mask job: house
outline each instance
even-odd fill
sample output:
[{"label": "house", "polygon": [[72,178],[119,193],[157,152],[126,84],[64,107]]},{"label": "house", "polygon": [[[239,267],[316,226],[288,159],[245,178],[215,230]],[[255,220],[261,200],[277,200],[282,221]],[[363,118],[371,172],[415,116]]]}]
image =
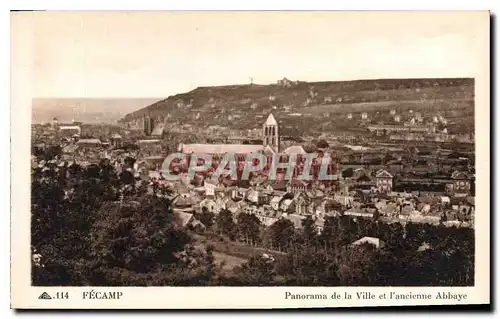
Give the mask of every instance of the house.
[{"label": "house", "polygon": [[360,239],[352,243],[351,242],[351,246],[359,246],[365,244],[370,244],[374,246],[378,249],[383,248],[385,245],[385,243],[381,240],[379,238],[371,237],[364,237]]},{"label": "house", "polygon": [[376,182],[376,186],[379,192],[382,193],[388,193],[392,191],[393,183],[393,175],[391,175],[388,171],[381,169],[377,171],[375,178]]},{"label": "house", "polygon": [[341,203],[340,203],[334,199],[330,198],[326,198],[323,203],[324,211],[325,214],[329,214],[333,213],[336,214],[341,212],[342,208],[342,207]]},{"label": "house", "polygon": [[382,208],[382,214],[385,216],[393,218],[397,213],[399,213],[398,207],[396,203],[391,202],[387,204],[383,210]]},{"label": "house", "polygon": [[275,196],[273,196],[270,202],[270,205],[272,209],[276,211],[280,209],[280,205],[286,193],[282,192],[277,193],[279,194],[275,194]]},{"label": "house", "polygon": [[222,211],[222,210],[226,209],[226,204],[228,200],[231,200],[227,197],[221,196],[216,196],[215,201],[215,211],[218,212]]},{"label": "house", "polygon": [[268,200],[267,196],[264,189],[253,188],[249,188],[247,194],[246,199],[250,202],[257,205],[261,205],[267,202]]},{"label": "house", "polygon": [[247,193],[248,193],[248,189],[239,187],[232,190],[231,198],[234,200],[238,201],[241,200],[246,199]]},{"label": "house", "polygon": [[228,198],[226,202],[225,203],[225,209],[229,211],[234,215],[237,213],[240,208],[240,205],[236,202],[229,198]]},{"label": "house", "polygon": [[375,197],[374,199],[375,203],[375,207],[379,209],[384,209],[388,203],[388,199],[387,198]]},{"label": "house", "polygon": [[208,181],[204,181],[205,195],[208,197],[214,197],[215,195],[215,193],[216,185]]},{"label": "house", "polygon": [[203,224],[196,219],[193,214],[180,211],[174,209],[173,214],[174,212],[174,219],[177,225],[183,228],[189,227],[202,229],[207,228]]},{"label": "house", "polygon": [[451,178],[453,181],[453,192],[454,196],[460,197],[464,197],[470,195],[471,187],[471,179],[472,179],[467,172],[461,171],[454,171],[452,174]]},{"label": "house", "polygon": [[83,147],[90,147],[88,148],[96,147],[100,147],[102,146],[102,142],[98,139],[80,139],[77,143],[76,141],[76,145]]},{"label": "house", "polygon": [[281,216],[281,213],[273,210],[269,209],[269,207],[263,207],[263,211],[256,214],[256,216],[261,222],[264,226],[268,227],[275,223],[277,221],[278,221]]},{"label": "house", "polygon": [[432,249],[432,248],[429,243],[425,242],[423,242],[417,249],[417,251],[421,252],[424,251],[431,249]]},{"label": "house", "polygon": [[287,190],[287,186],[285,182],[284,181],[281,181],[277,182],[268,186],[271,190],[276,191],[285,191]]},{"label": "house", "polygon": [[417,210],[421,212],[423,215],[428,214],[431,210],[431,205],[427,203],[422,203],[418,205]]},{"label": "house", "polygon": [[[313,215],[314,216],[324,216],[326,213],[326,202],[328,202],[324,199],[319,198],[314,198],[309,206],[309,213]],[[333,202],[334,201],[330,199],[329,201]],[[332,211],[332,209],[329,210]]]},{"label": "house", "polygon": [[79,145],[75,144],[69,144],[64,147],[63,146],[62,152],[65,154],[71,154],[76,152],[79,147]]},{"label": "house", "polygon": [[203,208],[207,209],[210,212],[214,213],[218,213],[216,202],[212,199],[210,198],[206,198],[200,202],[200,207],[203,211]]},{"label": "house", "polygon": [[256,190],[252,188],[248,189],[248,190],[246,199],[250,202],[255,204],[259,204],[259,192]]},{"label": "house", "polygon": [[293,214],[284,214],[283,217],[291,221],[296,229],[301,229],[302,227],[302,222],[306,217],[301,215]]},{"label": "house", "polygon": [[188,186],[182,183],[177,181],[178,182],[173,182],[170,187],[172,191],[176,194],[178,194],[184,197],[188,197],[191,196]]},{"label": "house", "polygon": [[280,206],[280,210],[284,212],[291,212],[293,211],[295,207],[295,203],[293,199],[285,199],[281,202]]},{"label": "house", "polygon": [[187,196],[177,195],[174,199],[172,203],[172,205],[174,208],[178,208],[183,209],[192,208],[197,202],[195,199],[189,196]]},{"label": "house", "polygon": [[349,207],[352,206],[352,205],[354,201],[354,197],[349,195],[339,194],[335,194],[334,196],[334,200],[341,204],[341,205]]},{"label": "house", "polygon": [[412,216],[414,211],[413,204],[409,203],[405,203],[399,206],[399,219],[402,220],[410,220],[410,219]]},{"label": "house", "polygon": [[303,215],[308,214],[308,209],[310,202],[309,198],[308,198],[302,193],[298,193],[294,195],[295,207],[295,213],[298,215]]},{"label": "house", "polygon": [[362,173],[360,172],[358,176],[355,180],[355,185],[357,189],[368,190],[370,190],[376,185],[372,179],[367,173],[363,171]]},{"label": "house", "polygon": [[356,208],[352,208],[344,212],[344,215],[351,216],[367,218],[372,218],[375,211],[376,210],[371,210],[363,208],[355,207]]},{"label": "house", "polygon": [[305,181],[294,179],[292,179],[287,185],[287,192],[292,193],[305,192],[307,188],[307,184]]},{"label": "house", "polygon": [[452,203],[451,202],[449,197],[447,196],[441,196],[440,198],[440,202],[445,205],[448,204]]},{"label": "house", "polygon": [[316,218],[314,222],[314,226],[316,227],[317,235],[321,235],[322,231],[323,233],[324,225],[324,219],[322,218]]},{"label": "house", "polygon": [[473,207],[475,206],[475,197],[473,196],[467,196],[466,199],[467,204],[468,204]]}]

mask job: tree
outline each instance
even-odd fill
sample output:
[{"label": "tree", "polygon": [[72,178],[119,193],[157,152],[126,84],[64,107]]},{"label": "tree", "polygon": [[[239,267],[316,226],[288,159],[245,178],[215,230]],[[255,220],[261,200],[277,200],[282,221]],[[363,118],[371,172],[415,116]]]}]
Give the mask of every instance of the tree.
[{"label": "tree", "polygon": [[272,258],[261,256],[257,257],[252,257],[248,262],[241,265],[235,268],[234,271],[236,276],[236,280],[243,285],[248,286],[270,286],[274,284],[276,274],[274,270],[274,261]]},{"label": "tree", "polygon": [[51,145],[44,150],[42,154],[38,153],[41,155],[41,159],[43,159],[47,161],[51,160],[61,155],[62,154],[62,150],[61,146],[57,145]]},{"label": "tree", "polygon": [[119,176],[120,180],[121,183],[124,184],[131,185],[135,184],[135,180],[134,175],[130,172],[125,170],[121,172]]},{"label": "tree", "polygon": [[309,214],[305,219],[302,220],[302,235],[306,244],[311,244],[315,239],[317,234],[314,220],[312,218]]},{"label": "tree", "polygon": [[217,228],[219,232],[220,235],[224,235],[227,236],[232,240],[234,240],[236,233],[236,225],[233,219],[233,216],[231,212],[227,210],[221,210],[216,219]]},{"label": "tree", "polygon": [[324,249],[327,253],[333,249],[334,245],[334,241],[336,237],[338,234],[339,229],[338,224],[338,218],[333,216],[326,216],[322,232],[319,238],[321,242]]},{"label": "tree", "polygon": [[[121,205],[110,203],[103,206],[98,213],[98,217],[92,228],[92,234],[90,242],[90,265],[93,270],[89,284],[94,285],[120,285],[152,285],[151,279],[142,275],[156,273],[160,282],[169,283],[170,279],[166,276],[161,277],[160,273],[179,267],[184,263],[188,263],[189,256],[181,257],[180,253],[184,251],[186,246],[191,240],[187,233],[178,227],[168,199],[154,196],[147,196],[138,204]],[[127,281],[123,281],[122,276],[126,276]]]},{"label": "tree", "polygon": [[208,228],[210,228],[212,227],[214,223],[215,215],[213,212],[208,211],[208,210],[206,207],[202,207],[202,211],[200,215],[200,222]]},{"label": "tree", "polygon": [[253,214],[244,213],[240,213],[237,217],[237,224],[239,233],[244,239],[247,244],[255,245],[259,239],[260,231],[260,226],[261,224],[259,219]]},{"label": "tree", "polygon": [[133,167],[134,163],[135,165],[136,160],[133,158],[129,156],[127,156],[124,160],[125,165],[127,165],[129,167]]},{"label": "tree", "polygon": [[341,285],[346,286],[372,286],[377,284],[378,269],[376,267],[376,260],[379,258],[375,246],[367,244],[356,246],[349,246],[343,247],[339,255],[338,268],[337,273]]},{"label": "tree", "polygon": [[336,272],[336,261],[335,256],[331,254],[327,254],[325,250],[320,247],[314,246],[310,246],[303,249],[296,249],[291,251],[283,258],[278,258],[276,262],[276,274],[283,279],[286,285],[301,286],[338,286],[338,278]]},{"label": "tree", "polygon": [[[309,217],[302,221],[302,231],[296,231],[292,222],[284,217],[263,231],[257,216],[250,214],[239,214],[236,225],[230,212],[224,209],[216,218],[217,231],[233,240],[238,235],[251,245],[260,244],[286,253],[275,252],[276,258],[256,257],[236,268],[234,277],[222,276],[221,265],[215,265],[213,249],[210,245],[204,248],[195,242],[188,230],[182,228],[171,208],[171,200],[166,197],[147,195],[145,186],[135,189],[104,160],[98,164],[82,167],[76,164],[58,167],[48,162],[45,167],[32,169],[31,200],[32,284],[65,286],[104,285],[152,286],[159,285],[272,285],[277,284],[307,286],[331,285],[434,286],[474,286],[474,262],[475,250],[473,229],[407,223],[404,227],[399,223],[387,224],[381,221],[343,216],[326,216],[321,236],[315,235],[313,218]],[[387,244],[379,249],[369,246],[346,246],[362,236],[378,237]],[[213,221],[213,215],[204,209],[200,218],[206,225]]]},{"label": "tree", "polygon": [[[77,270],[81,260],[87,258],[88,242],[91,226],[95,218],[95,213],[107,196],[106,188],[101,179],[99,172],[95,172],[95,167],[83,169],[77,165],[69,168],[68,178],[63,180],[55,174],[46,174],[43,178],[35,169],[32,173],[31,220],[31,241],[34,248],[43,258],[45,267],[43,269],[37,268],[32,274],[33,285],[78,285],[82,283],[82,276]],[[54,172],[51,167],[46,173]]]},{"label": "tree", "polygon": [[295,234],[294,224],[289,220],[281,217],[278,221],[271,225],[270,229],[272,245],[272,248],[278,249],[279,251],[287,249],[291,244],[291,240]]},{"label": "tree", "polygon": [[[109,171],[104,167],[94,166],[83,168],[77,166],[77,170],[70,169],[64,181],[55,174],[50,174],[51,168],[43,175],[36,169],[32,171],[32,203],[31,241],[38,260],[33,262],[32,270],[32,285],[76,286],[87,285],[207,285],[213,276],[208,274],[209,256],[193,247],[191,237],[176,223],[169,199],[144,195],[136,202],[115,202],[111,194],[124,186],[119,179],[113,179],[117,172]],[[40,258],[44,266],[40,267]]]},{"label": "tree", "polygon": [[353,177],[354,173],[353,169],[349,167],[349,168],[346,169],[342,171],[342,176],[344,179]]},{"label": "tree", "polygon": [[329,146],[329,145],[325,139],[319,139],[321,140],[317,141],[316,146],[319,148],[328,148]]}]

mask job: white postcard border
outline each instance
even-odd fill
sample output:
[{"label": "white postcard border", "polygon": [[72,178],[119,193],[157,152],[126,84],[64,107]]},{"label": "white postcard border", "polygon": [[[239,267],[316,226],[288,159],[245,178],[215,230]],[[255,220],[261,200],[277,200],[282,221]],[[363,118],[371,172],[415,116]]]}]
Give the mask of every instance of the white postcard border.
[{"label": "white postcard border", "polygon": [[[29,169],[30,165],[31,73],[34,53],[32,49],[33,30],[28,13],[22,13],[22,18],[16,18],[16,13],[12,14],[11,23],[11,119],[11,267],[11,281],[12,307],[28,309],[52,308],[171,309],[202,309],[217,308],[248,309],[314,307],[338,307],[394,305],[483,304],[490,302],[490,147],[489,18],[488,12],[463,12],[464,20],[477,30],[478,55],[485,57],[477,61],[477,73],[475,77],[476,103],[475,113],[476,131],[476,256],[475,266],[476,285],[472,287],[273,287],[262,288],[252,287],[131,287],[31,287],[30,282],[30,182]],[[383,293],[392,291],[402,293],[429,293],[435,295],[439,292],[448,292],[456,294],[467,294],[467,299],[461,301],[437,299],[427,300],[386,300],[379,298]],[[347,292],[353,294],[353,299],[330,300],[296,300],[284,299],[287,291],[292,293],[309,294],[325,293],[328,297],[335,293],[343,295]],[[92,291],[97,292],[123,292],[121,299],[91,299],[83,300],[83,293]],[[53,295],[57,292],[69,292],[71,298],[67,300],[43,300],[37,298],[43,291]],[[370,291],[377,295],[376,299],[362,300],[355,298],[356,292]],[[383,19],[384,12],[379,12],[380,18]]]}]

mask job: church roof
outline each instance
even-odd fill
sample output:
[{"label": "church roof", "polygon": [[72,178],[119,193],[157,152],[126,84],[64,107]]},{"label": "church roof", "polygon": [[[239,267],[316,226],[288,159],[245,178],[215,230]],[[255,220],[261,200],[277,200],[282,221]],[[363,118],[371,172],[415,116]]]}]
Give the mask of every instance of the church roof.
[{"label": "church roof", "polygon": [[277,122],[272,113],[268,116],[268,117],[265,123],[265,125],[277,125]]},{"label": "church roof", "polygon": [[195,153],[218,154],[232,153],[237,154],[244,154],[260,152],[263,150],[263,145],[232,144],[182,144],[179,148],[180,151],[184,153]]}]

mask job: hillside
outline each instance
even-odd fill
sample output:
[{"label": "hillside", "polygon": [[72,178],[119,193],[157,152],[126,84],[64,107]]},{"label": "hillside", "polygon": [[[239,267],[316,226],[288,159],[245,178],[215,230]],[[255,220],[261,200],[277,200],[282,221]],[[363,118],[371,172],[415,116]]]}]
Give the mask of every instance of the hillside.
[{"label": "hillside", "polygon": [[[336,129],[345,124],[345,113],[350,112],[354,113],[365,112],[384,112],[395,108],[399,113],[410,109],[424,113],[448,112],[451,117],[473,118],[474,80],[469,78],[448,78],[446,79],[390,79],[322,82],[300,82],[281,80],[276,84],[264,85],[251,84],[210,87],[199,87],[189,92],[175,95],[159,101],[137,111],[127,114],[121,121],[130,122],[147,115],[160,119],[168,117],[168,121],[193,124],[200,126],[219,125],[242,129],[251,129],[260,126],[263,117],[272,111],[290,134],[298,128],[312,130],[320,127],[324,129],[334,125]],[[310,127],[311,119],[314,119],[316,126]]]}]

